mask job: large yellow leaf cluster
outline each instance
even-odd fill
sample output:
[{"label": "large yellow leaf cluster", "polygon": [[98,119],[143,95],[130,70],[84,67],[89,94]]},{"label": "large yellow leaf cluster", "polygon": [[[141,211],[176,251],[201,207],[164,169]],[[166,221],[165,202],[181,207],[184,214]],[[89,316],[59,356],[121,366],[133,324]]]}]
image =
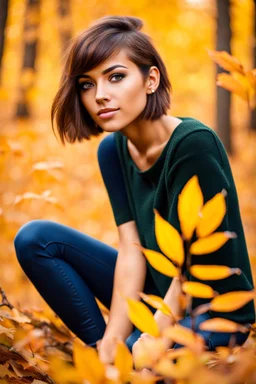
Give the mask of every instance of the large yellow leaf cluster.
[{"label": "large yellow leaf cluster", "polygon": [[[225,189],[204,204],[204,199],[196,174],[186,184],[180,194],[178,201],[178,215],[180,223],[181,233],[162,217],[155,208],[155,231],[157,242],[162,253],[139,246],[150,264],[158,271],[164,275],[180,279],[181,283],[182,293],[186,298],[185,303],[192,318],[209,310],[220,312],[228,312],[237,310],[255,297],[255,291],[242,291],[230,292],[220,295],[209,285],[199,282],[186,281],[185,274],[182,274],[182,268],[185,262],[186,267],[193,276],[200,280],[214,280],[223,279],[234,274],[240,274],[241,270],[237,268],[230,268],[224,265],[191,265],[191,255],[205,255],[217,250],[229,240],[236,237],[236,233],[228,232],[214,232],[221,224],[226,213]],[[142,303],[130,298],[127,299],[129,309],[128,313],[131,320],[137,328],[155,338],[163,336],[175,342],[181,343],[185,346],[198,351],[205,342],[195,336],[194,329],[190,330],[180,326],[174,316],[171,309],[163,299],[157,296],[140,293],[141,298],[155,308],[172,317],[174,325],[166,329],[163,334],[159,331],[157,323],[151,311]],[[248,327],[220,318],[216,318],[203,322],[200,326],[202,330],[233,332],[237,331],[248,332]],[[208,303],[191,310],[191,301],[192,297],[213,299]],[[197,239],[192,243],[193,234],[197,234]]]}]

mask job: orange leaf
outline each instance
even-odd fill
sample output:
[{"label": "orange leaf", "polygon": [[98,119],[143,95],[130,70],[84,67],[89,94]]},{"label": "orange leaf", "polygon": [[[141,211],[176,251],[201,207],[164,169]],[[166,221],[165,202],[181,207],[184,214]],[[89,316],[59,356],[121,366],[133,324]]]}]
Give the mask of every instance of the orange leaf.
[{"label": "orange leaf", "polygon": [[245,327],[239,324],[227,319],[221,318],[213,318],[205,321],[200,324],[199,327],[201,330],[217,332],[239,332],[237,331],[244,332],[248,332],[248,328]]},{"label": "orange leaf", "polygon": [[122,382],[129,381],[129,375],[132,370],[133,366],[133,360],[132,355],[125,343],[119,340],[117,343],[117,346],[115,360],[114,364],[115,366],[118,370],[120,374],[120,379]]},{"label": "orange leaf", "polygon": [[155,230],[157,242],[162,252],[169,258],[180,266],[182,266],[184,259],[184,252],[183,241],[179,233],[169,222],[162,218],[156,209],[154,209],[155,217]]},{"label": "orange leaf", "polygon": [[13,339],[14,337],[14,335],[13,335],[16,331],[16,329],[15,328],[11,328],[3,327],[1,324],[0,326],[0,334],[5,334],[9,337]]},{"label": "orange leaf", "polygon": [[208,53],[215,63],[216,63],[224,69],[231,72],[238,72],[242,74],[246,73],[245,72],[243,66],[238,59],[230,55],[228,52],[224,51],[220,51],[208,50]]},{"label": "orange leaf", "polygon": [[202,350],[204,345],[204,340],[202,336],[193,332],[190,328],[186,328],[178,324],[175,325],[170,327],[165,328],[163,331],[163,336],[169,338],[175,342],[190,348],[193,350]]},{"label": "orange leaf", "polygon": [[199,220],[198,224],[196,228],[196,232],[198,237],[204,237],[209,235],[217,229],[221,223],[225,215],[226,211],[226,206],[224,194],[225,196],[226,192],[224,189],[222,192],[217,194],[203,206],[201,214],[203,215]]},{"label": "orange leaf", "polygon": [[101,383],[105,376],[105,369],[104,365],[100,360],[98,356],[97,352],[93,347],[84,346],[76,339],[73,346],[74,360],[75,366],[79,375],[81,379],[89,381],[92,384],[97,384]]},{"label": "orange leaf", "polygon": [[182,232],[185,239],[190,240],[197,225],[199,220],[199,212],[201,211],[203,204],[203,195],[199,185],[198,178],[195,174],[186,184],[183,189],[179,196],[178,201],[178,215]]},{"label": "orange leaf", "polygon": [[218,74],[216,84],[227,90],[236,94],[242,98],[243,100],[248,101],[248,87],[243,84],[237,79],[230,75],[225,73],[220,73],[222,74]]},{"label": "orange leaf", "polygon": [[194,276],[201,280],[214,280],[223,279],[233,274],[241,274],[241,270],[238,268],[230,268],[226,266],[206,265],[193,265],[190,269],[190,273]]},{"label": "orange leaf", "polygon": [[250,301],[255,297],[255,291],[233,291],[235,292],[230,292],[217,296],[209,303],[210,307],[210,309],[214,311],[225,312],[234,311],[242,307]]},{"label": "orange leaf", "polygon": [[222,246],[231,238],[235,238],[236,234],[232,232],[224,231],[226,232],[217,232],[207,237],[199,239],[192,244],[190,248],[190,253],[194,255],[198,255],[207,254],[213,252],[217,250]]},{"label": "orange leaf", "polygon": [[205,298],[210,298],[214,297],[215,294],[213,289],[209,286],[208,285],[197,282],[191,282],[187,281],[182,284],[182,289],[185,293],[190,295],[194,297]]},{"label": "orange leaf", "polygon": [[128,315],[131,321],[141,332],[151,334],[149,335],[155,336],[159,336],[159,331],[157,323],[153,315],[153,314],[147,306],[141,302],[133,299],[131,298],[126,298],[128,305]]},{"label": "orange leaf", "polygon": [[49,373],[50,375],[56,382],[66,384],[70,381],[70,382],[75,381],[75,383],[77,379],[78,382],[82,380],[80,375],[75,367],[65,360],[57,355],[50,355],[49,358],[50,363],[49,366]]},{"label": "orange leaf", "polygon": [[142,292],[140,292],[140,297],[147,303],[153,307],[162,311],[164,314],[173,316],[171,310],[168,305],[164,302],[162,298],[158,296],[150,294],[145,294]]},{"label": "orange leaf", "polygon": [[154,268],[159,272],[167,276],[172,277],[178,276],[178,270],[167,258],[157,251],[151,250],[141,247],[142,251],[146,257],[148,261],[152,266]]}]

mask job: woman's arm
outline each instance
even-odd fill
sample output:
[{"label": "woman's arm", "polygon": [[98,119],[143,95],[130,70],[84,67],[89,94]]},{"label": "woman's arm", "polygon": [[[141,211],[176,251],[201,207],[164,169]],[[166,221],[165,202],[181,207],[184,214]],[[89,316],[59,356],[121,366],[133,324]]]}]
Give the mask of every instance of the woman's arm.
[{"label": "woman's arm", "polygon": [[114,357],[115,343],[114,338],[119,339],[124,341],[132,331],[133,325],[129,319],[127,312],[127,303],[125,297],[130,297],[135,299],[139,299],[138,291],[143,291],[146,275],[146,260],[143,254],[137,247],[132,245],[133,242],[140,242],[136,226],[135,221],[131,221],[118,226],[119,238],[119,250],[115,270],[114,281],[114,285],[111,304],[110,313],[106,329],[102,340],[99,347],[99,354],[101,359],[105,362],[112,362]]},{"label": "woman's arm", "polygon": [[[184,316],[184,312],[181,308],[180,303],[180,296],[182,292],[180,280],[176,277],[174,277],[166,294],[163,300],[166,304],[170,307],[171,311],[175,318],[179,319],[183,317]],[[159,327],[160,332],[161,331],[167,327],[171,325],[173,325],[173,321],[171,317],[166,315],[161,311],[157,310],[154,315],[154,317]]]}]

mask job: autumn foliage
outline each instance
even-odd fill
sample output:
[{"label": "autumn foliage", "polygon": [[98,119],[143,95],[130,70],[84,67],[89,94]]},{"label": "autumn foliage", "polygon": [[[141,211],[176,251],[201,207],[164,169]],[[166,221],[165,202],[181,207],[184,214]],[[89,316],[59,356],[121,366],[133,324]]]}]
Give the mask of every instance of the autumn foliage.
[{"label": "autumn foliage", "polygon": [[[135,357],[130,353],[127,347],[122,341],[118,341],[114,364],[102,364],[95,349],[87,346],[74,336],[54,314],[46,314],[39,310],[24,312],[13,307],[2,290],[2,306],[7,308],[0,310],[1,322],[1,375],[22,383],[26,377],[33,378],[33,384],[52,383],[81,384],[88,382],[92,384],[108,383],[119,384],[129,381],[133,383],[153,383],[162,379],[171,379],[178,383],[204,383],[216,380],[222,383],[233,383],[238,374],[246,376],[256,367],[252,359],[255,352],[254,347],[236,347],[234,339],[229,347],[217,347],[217,353],[207,351],[203,337],[193,329],[186,328],[177,323],[177,319],[170,308],[161,297],[139,293],[143,300],[172,318],[174,324],[160,331],[151,311],[143,302],[127,298],[127,308],[130,319],[137,328],[151,336],[142,343]],[[238,309],[256,296],[255,291],[237,291],[219,295],[208,285],[203,283],[204,280],[215,280],[224,278],[242,272],[237,268],[229,268],[225,266],[212,266],[200,264],[204,254],[215,251],[236,236],[232,232],[214,232],[220,225],[226,213],[225,197],[227,193],[223,190],[204,204],[203,195],[196,174],[187,183],[179,196],[178,205],[178,214],[181,227],[181,234],[155,210],[155,232],[157,241],[162,253],[140,247],[149,263],[161,273],[179,279],[182,292],[180,301],[183,311],[187,308],[192,317],[209,310],[228,312]],[[213,318],[200,323],[200,329],[218,332],[256,332],[254,325],[242,325],[223,318]],[[208,303],[191,310],[190,304],[193,297],[210,298]],[[185,262],[191,274],[203,282],[188,282],[181,269]],[[164,348],[166,339],[185,346],[177,350]],[[191,254],[199,255],[199,264],[191,266]],[[191,243],[193,232],[197,233],[197,240]],[[223,377],[224,370],[226,374],[224,381]],[[8,382],[2,379],[2,383]]]},{"label": "autumn foliage", "polygon": [[[223,384],[256,382],[256,370],[254,336],[256,329],[255,324],[246,326],[221,318],[214,318],[206,321],[200,325],[200,329],[221,332],[252,332],[247,344],[241,347],[235,345],[234,339],[228,347],[218,347],[216,352],[207,352],[203,338],[194,331],[180,326],[177,322],[178,318],[173,314],[171,308],[158,296],[140,293],[141,299],[172,318],[174,325],[160,332],[152,313],[143,302],[127,298],[127,309],[130,319],[136,327],[152,336],[143,343],[135,359],[123,342],[118,341],[114,365],[103,364],[99,359],[96,350],[85,345],[72,333],[54,313],[37,308],[25,310],[9,302],[7,294],[1,289],[2,300],[0,311],[0,384],[10,383],[29,383],[38,384],[49,383],[72,384],[120,384],[125,382],[150,384],[160,380],[165,380],[169,383],[186,384],[197,384],[214,383]],[[202,192],[196,174],[185,186],[179,198],[178,211],[181,229],[181,234],[155,210],[155,233],[161,253],[140,247],[150,264],[161,273],[180,280],[182,292],[179,303],[183,311],[190,308],[191,298],[198,297],[211,299],[208,304],[191,312],[192,317],[210,310],[222,312],[236,310],[255,298],[255,291],[235,292],[218,295],[204,280],[218,280],[242,272],[237,268],[230,268],[226,266],[203,265],[203,255],[215,251],[237,236],[231,232],[215,232],[226,214],[225,190],[221,191],[209,201],[204,204]],[[256,108],[256,69],[246,70],[239,60],[225,52],[209,51],[210,58],[230,73],[219,74],[216,81],[218,85],[237,95],[246,102],[250,109]],[[50,190],[39,193],[30,191],[17,195],[14,203],[17,207],[25,201],[35,201],[53,205],[63,209]],[[58,180],[57,171],[63,167],[60,162],[45,161],[34,164],[31,171],[35,173],[45,172]],[[20,157],[21,150],[18,142],[10,140],[1,140],[1,155],[11,152]],[[184,262],[192,275],[202,282],[189,282],[181,272]],[[183,348],[166,350],[164,340],[184,344]],[[198,255],[198,264],[190,266],[191,254]],[[26,75],[22,81],[26,84],[30,82],[30,77]],[[197,241],[191,242],[193,233],[197,235]],[[101,306],[102,311],[106,310]]]}]

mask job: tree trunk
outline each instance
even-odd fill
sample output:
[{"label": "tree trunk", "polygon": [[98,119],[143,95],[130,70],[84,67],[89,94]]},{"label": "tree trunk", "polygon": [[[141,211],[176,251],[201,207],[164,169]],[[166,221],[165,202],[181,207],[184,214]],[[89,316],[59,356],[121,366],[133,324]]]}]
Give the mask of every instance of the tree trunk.
[{"label": "tree trunk", "polygon": [[[254,0],[254,32],[253,30],[254,38],[253,40],[254,42],[252,54],[252,64],[253,68],[256,68],[256,0]],[[251,129],[256,130],[256,108],[254,108],[251,113],[250,125]],[[256,95],[255,96],[256,98]]]},{"label": "tree trunk", "polygon": [[0,43],[0,85],[2,82],[2,61],[4,49],[5,37],[5,29],[7,20],[8,10],[8,0],[0,0]]},{"label": "tree trunk", "polygon": [[63,56],[66,49],[68,41],[72,38],[72,31],[71,10],[71,5],[70,0],[58,0],[58,6],[59,24],[59,28],[61,44],[61,53]]},{"label": "tree trunk", "polygon": [[39,20],[40,12],[40,0],[27,0],[26,11],[25,15],[24,28],[24,49],[23,62],[21,70],[21,79],[20,86],[18,94],[18,99],[16,109],[15,117],[29,117],[31,114],[29,104],[29,92],[34,84],[36,70],[35,65],[37,49],[38,41]]},{"label": "tree trunk", "polygon": [[[231,133],[230,110],[231,100],[231,96],[230,92],[218,86],[217,87],[217,105],[216,114],[217,128],[217,132],[221,139],[225,147],[229,154],[231,154],[233,150],[232,146]],[[231,38],[230,15],[229,13],[230,9],[230,0],[217,0],[217,35],[216,50],[221,51],[225,51],[231,54],[230,43]],[[217,65],[216,73],[228,72],[221,68]]]}]

